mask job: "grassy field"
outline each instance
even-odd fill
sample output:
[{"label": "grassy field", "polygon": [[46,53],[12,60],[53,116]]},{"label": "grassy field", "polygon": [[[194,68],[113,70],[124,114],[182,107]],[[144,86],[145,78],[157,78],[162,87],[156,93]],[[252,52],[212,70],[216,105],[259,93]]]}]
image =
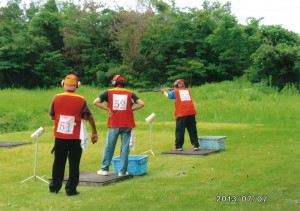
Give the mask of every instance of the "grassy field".
[{"label": "grassy field", "polygon": [[[175,122],[173,117],[174,107],[173,102],[167,99],[160,93],[141,93],[137,95],[145,101],[145,107],[135,113],[137,126],[135,130],[136,136],[135,150],[130,154],[137,155],[149,149],[149,125],[143,120],[153,112],[158,115],[152,125],[153,148],[155,156],[149,154],[148,169],[145,175],[105,186],[79,186],[80,195],[73,197],[67,197],[63,190],[57,195],[48,193],[48,185],[38,180],[30,180],[24,183],[20,182],[33,174],[35,146],[30,137],[31,133],[41,126],[45,127],[46,132],[40,138],[37,174],[47,180],[51,178],[51,168],[54,156],[50,153],[53,145],[52,123],[47,114],[53,95],[62,91],[61,88],[49,90],[0,90],[0,124],[1,128],[0,141],[30,142],[33,144],[11,148],[0,148],[0,164],[1,168],[0,181],[0,210],[223,210],[300,210],[299,158],[300,140],[300,97],[292,90],[286,90],[283,94],[262,85],[254,86],[240,80],[233,82],[225,82],[217,84],[209,84],[192,88],[192,94],[198,111],[197,120],[198,135],[226,136],[226,151],[206,156],[186,156],[164,155],[160,153],[170,149],[174,146],[174,132]],[[100,140],[95,145],[89,144],[88,149],[82,153],[81,171],[97,171],[100,165],[105,142],[107,113],[92,106],[92,102],[103,90],[82,86],[77,93],[84,95],[93,111],[96,121]],[[184,147],[191,148],[187,134]],[[119,143],[115,155],[119,154]],[[240,201],[232,202],[235,198]]]}]

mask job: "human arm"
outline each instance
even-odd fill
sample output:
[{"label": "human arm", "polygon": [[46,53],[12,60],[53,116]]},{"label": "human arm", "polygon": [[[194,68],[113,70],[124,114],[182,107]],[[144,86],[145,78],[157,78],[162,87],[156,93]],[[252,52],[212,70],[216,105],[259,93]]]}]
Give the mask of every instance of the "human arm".
[{"label": "human arm", "polygon": [[92,115],[89,115],[85,114],[86,121],[87,119],[92,130],[92,133],[91,140],[93,144],[97,142],[98,140],[98,138],[96,126],[94,119]]},{"label": "human arm", "polygon": [[49,110],[49,114],[52,120],[55,120],[54,104],[54,97],[53,99]]},{"label": "human arm", "polygon": [[92,130],[91,142],[94,144],[95,143],[98,141],[98,138],[96,126],[93,116],[86,102],[85,101],[82,111],[82,118],[87,121],[88,121],[90,126]]},{"label": "human arm", "polygon": [[168,98],[168,94],[165,89],[161,89],[161,91],[164,95],[167,99]]},{"label": "human arm", "polygon": [[161,89],[161,91],[164,95],[166,98],[172,99],[176,99],[175,93],[173,89],[171,92],[168,93],[168,91],[167,93],[165,89]]},{"label": "human arm", "polygon": [[110,110],[108,106],[107,106],[102,103],[101,98],[97,97],[99,98],[97,98],[93,101],[93,105],[95,105],[95,106],[107,111],[108,111],[109,115],[111,116],[112,115],[112,111]]},{"label": "human arm", "polygon": [[132,111],[135,111],[141,109],[143,106],[144,108],[144,103],[141,99],[137,99],[139,100],[136,100],[136,107],[135,105],[132,109]]},{"label": "human arm", "polygon": [[131,101],[132,99],[132,103],[133,103],[137,104],[133,107],[132,106],[132,111],[135,111],[141,109],[143,106],[144,108],[144,103],[134,92],[132,95]]}]

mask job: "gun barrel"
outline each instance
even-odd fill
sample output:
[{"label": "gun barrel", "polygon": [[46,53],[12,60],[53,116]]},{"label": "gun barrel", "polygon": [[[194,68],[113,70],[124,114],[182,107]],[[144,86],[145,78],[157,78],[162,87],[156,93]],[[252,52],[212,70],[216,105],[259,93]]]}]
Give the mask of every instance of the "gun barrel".
[{"label": "gun barrel", "polygon": [[173,89],[168,87],[166,88],[162,88],[148,89],[144,89],[138,90],[138,93],[147,92],[159,92],[163,89],[165,90],[169,90]]}]

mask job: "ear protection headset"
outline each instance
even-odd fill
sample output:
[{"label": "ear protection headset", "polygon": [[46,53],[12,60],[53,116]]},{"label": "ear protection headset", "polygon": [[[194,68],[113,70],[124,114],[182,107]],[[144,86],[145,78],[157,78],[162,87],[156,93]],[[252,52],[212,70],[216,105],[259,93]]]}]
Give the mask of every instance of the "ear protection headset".
[{"label": "ear protection headset", "polygon": [[[78,81],[78,77],[76,75],[72,74],[68,75],[61,81],[61,86],[64,87],[65,85],[65,81],[68,80],[72,80],[76,81],[76,85],[75,83],[76,86],[76,89],[80,87],[81,83],[82,82]],[[69,86],[73,86],[71,85],[66,85]]]},{"label": "ear protection headset", "polygon": [[182,79],[178,79],[174,82],[173,86],[176,88],[185,87],[184,81]]},{"label": "ear protection headset", "polygon": [[121,76],[119,75],[115,75],[112,80],[111,82],[113,86],[115,86],[118,78]]},{"label": "ear protection headset", "polygon": [[124,86],[125,84],[125,78],[121,75],[115,75],[112,80],[111,82],[113,86],[121,85]]},{"label": "ear protection headset", "polygon": [[[76,88],[79,88],[81,86],[81,82],[79,80],[76,85]],[[61,86],[64,86],[64,82],[65,80],[64,78],[61,82]]]}]

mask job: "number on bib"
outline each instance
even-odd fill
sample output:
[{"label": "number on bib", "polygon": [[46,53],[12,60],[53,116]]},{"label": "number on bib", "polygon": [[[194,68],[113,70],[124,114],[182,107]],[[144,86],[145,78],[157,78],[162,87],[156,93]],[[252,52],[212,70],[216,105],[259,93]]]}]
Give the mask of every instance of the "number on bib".
[{"label": "number on bib", "polygon": [[127,104],[127,100],[128,96],[127,95],[117,94],[113,94],[113,110],[126,110]]},{"label": "number on bib", "polygon": [[188,91],[189,90],[180,90],[179,93],[181,101],[190,101],[191,99],[190,95]]},{"label": "number on bib", "polygon": [[73,134],[74,127],[75,123],[75,116],[60,115],[59,124],[58,122],[57,132],[65,134]]}]

